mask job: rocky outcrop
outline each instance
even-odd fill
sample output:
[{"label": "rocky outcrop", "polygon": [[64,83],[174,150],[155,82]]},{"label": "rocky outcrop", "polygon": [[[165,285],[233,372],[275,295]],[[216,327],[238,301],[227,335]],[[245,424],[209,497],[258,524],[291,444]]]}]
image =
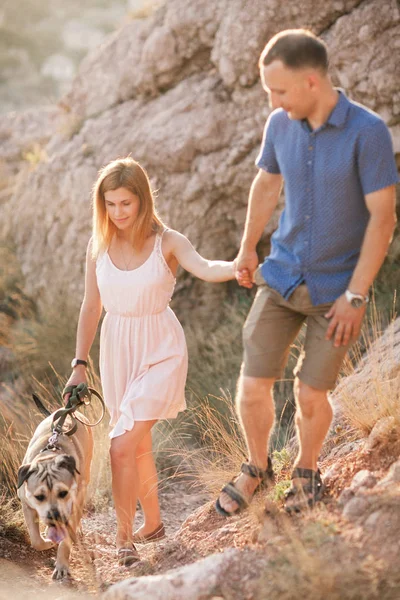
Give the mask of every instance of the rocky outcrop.
[{"label": "rocky outcrop", "polygon": [[186,566],[172,570],[165,574],[142,577],[133,577],[112,586],[102,597],[106,600],[128,600],[129,598],[137,600],[146,600],[150,598],[154,600],[203,600],[204,598],[215,599],[223,598],[222,589],[227,587],[226,580],[236,581],[236,594],[243,598],[251,598],[257,586],[257,581],[250,578],[251,570],[255,568],[256,553],[246,553],[234,548],[230,548],[224,552],[212,555]]},{"label": "rocky outcrop", "polygon": [[[209,258],[234,258],[242,232],[249,187],[255,172],[254,163],[268,111],[267,99],[258,81],[257,62],[261,48],[272,35],[283,28],[307,25],[326,40],[331,51],[332,70],[336,82],[346,88],[351,97],[380,112],[389,124],[399,153],[399,100],[396,53],[400,32],[399,12],[395,1],[365,0],[318,1],[304,0],[299,3],[279,3],[274,0],[228,0],[208,1],[170,0],[151,17],[129,23],[84,60],[70,90],[60,102],[58,114],[51,133],[46,135],[40,147],[44,151],[29,169],[24,169],[10,197],[9,190],[3,195],[1,234],[14,240],[26,279],[27,290],[44,304],[67,294],[72,306],[79,305],[83,287],[83,269],[85,250],[90,231],[90,190],[98,169],[108,160],[130,153],[147,168],[158,195],[159,212],[168,225],[187,234],[199,251]],[[186,275],[180,275],[175,303],[181,318],[188,314],[213,313],[226,288],[194,281]],[[3,153],[1,167],[6,170],[19,144],[19,124],[12,123],[15,146]],[[0,123],[0,132],[10,125],[7,116]],[[276,225],[276,218],[266,229],[266,238]]]}]

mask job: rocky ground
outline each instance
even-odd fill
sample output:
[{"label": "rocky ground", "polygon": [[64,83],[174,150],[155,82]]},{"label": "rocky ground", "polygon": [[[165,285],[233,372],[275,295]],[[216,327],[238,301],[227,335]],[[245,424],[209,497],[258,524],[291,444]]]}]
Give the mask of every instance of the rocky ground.
[{"label": "rocky ground", "polygon": [[[209,494],[194,492],[187,483],[169,484],[161,493],[162,509],[167,532],[166,541],[139,547],[142,562],[129,569],[116,565],[114,544],[115,516],[113,509],[86,515],[83,522],[83,535],[72,555],[71,568],[72,577],[68,585],[51,583],[51,574],[55,551],[40,553],[33,551],[21,535],[0,537],[0,581],[2,585],[1,599],[7,586],[22,588],[20,598],[71,598],[105,594],[106,600],[158,598],[165,600],[192,599],[260,600],[266,598],[294,598],[298,592],[311,598],[396,599],[400,593],[400,579],[397,566],[400,547],[400,440],[395,425],[382,422],[363,440],[346,441],[333,447],[321,465],[326,479],[327,491],[323,502],[313,510],[299,516],[290,517],[283,511],[277,485],[276,489],[258,496],[247,512],[227,520],[215,513]],[[283,471],[278,475],[281,483],[287,480],[288,473]]]}]

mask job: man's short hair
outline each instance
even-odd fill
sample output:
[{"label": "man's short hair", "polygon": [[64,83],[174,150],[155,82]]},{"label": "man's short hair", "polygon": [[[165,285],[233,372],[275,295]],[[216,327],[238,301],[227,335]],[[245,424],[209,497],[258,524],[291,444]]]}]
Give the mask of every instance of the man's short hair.
[{"label": "man's short hair", "polygon": [[260,57],[259,63],[259,67],[267,66],[276,60],[280,60],[286,67],[293,69],[299,69],[309,67],[320,69],[325,74],[328,70],[329,63],[327,49],[325,43],[308,30],[302,29],[284,30],[275,35],[266,45]]}]

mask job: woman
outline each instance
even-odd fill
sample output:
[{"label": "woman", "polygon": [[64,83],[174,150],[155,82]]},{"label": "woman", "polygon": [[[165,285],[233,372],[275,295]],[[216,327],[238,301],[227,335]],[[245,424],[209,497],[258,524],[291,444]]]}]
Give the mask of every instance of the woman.
[{"label": "woman", "polygon": [[[187,372],[187,351],[182,327],[169,306],[175,283],[175,276],[179,264],[194,275],[206,281],[220,282],[234,279],[234,262],[208,261],[197,253],[186,237],[176,231],[166,229],[156,212],[147,173],[132,157],[111,162],[101,170],[93,190],[93,235],[88,245],[86,261],[85,293],[79,317],[75,358],[72,362],[73,371],[66,385],[77,385],[86,380],[87,357],[95,336],[103,305],[107,313],[102,324],[100,343],[100,372],[105,401],[111,416],[111,449],[112,489],[117,518],[117,547],[119,564],[130,565],[140,559],[134,543],[159,539],[165,535],[159,508],[156,470],[152,449],[151,429],[158,420],[173,418],[185,407],[184,389]],[[144,524],[133,536],[132,531],[138,497],[144,513]]]}]

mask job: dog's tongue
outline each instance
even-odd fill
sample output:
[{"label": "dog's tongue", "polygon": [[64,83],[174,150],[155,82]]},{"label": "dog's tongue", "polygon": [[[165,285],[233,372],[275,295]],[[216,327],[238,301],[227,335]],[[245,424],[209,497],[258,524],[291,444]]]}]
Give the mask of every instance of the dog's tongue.
[{"label": "dog's tongue", "polygon": [[59,543],[65,538],[65,531],[63,527],[57,526],[49,526],[47,533],[47,538],[51,540],[53,542],[58,544]]}]

